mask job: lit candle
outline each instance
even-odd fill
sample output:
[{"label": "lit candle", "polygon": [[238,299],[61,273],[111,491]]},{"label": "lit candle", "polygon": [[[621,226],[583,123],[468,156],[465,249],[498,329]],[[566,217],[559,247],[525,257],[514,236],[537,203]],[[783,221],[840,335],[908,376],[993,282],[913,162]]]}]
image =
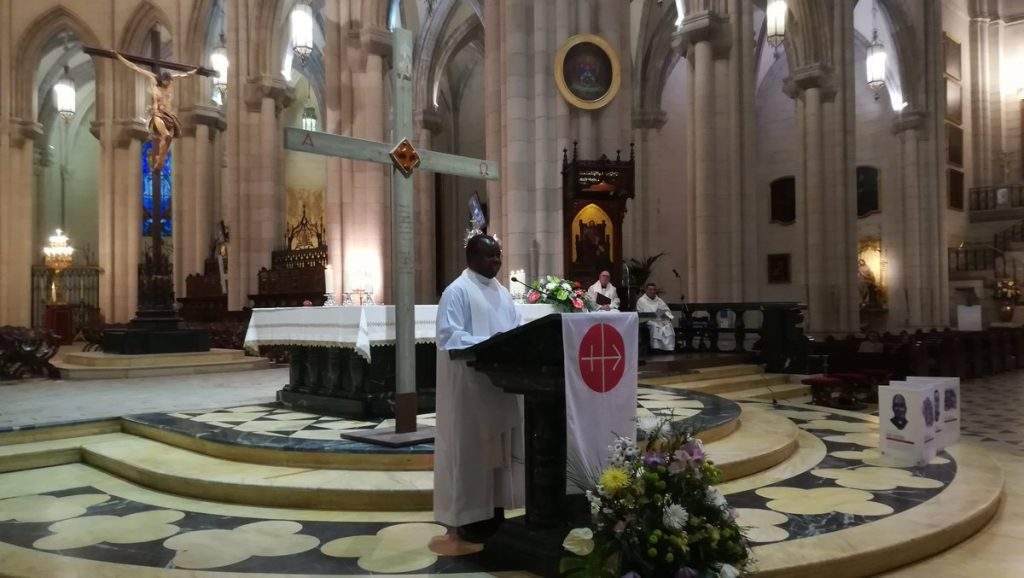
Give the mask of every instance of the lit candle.
[{"label": "lit candle", "polygon": [[333,294],[333,273],[331,265],[327,264],[324,269],[324,273],[325,293],[329,294]]}]

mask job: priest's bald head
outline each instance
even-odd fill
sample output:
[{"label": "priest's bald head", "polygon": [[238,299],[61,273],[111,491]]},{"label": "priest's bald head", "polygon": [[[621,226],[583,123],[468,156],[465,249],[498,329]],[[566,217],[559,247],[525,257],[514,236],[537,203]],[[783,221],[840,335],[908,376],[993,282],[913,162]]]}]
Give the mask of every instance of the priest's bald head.
[{"label": "priest's bald head", "polygon": [[501,252],[501,246],[495,238],[483,233],[479,233],[470,238],[466,246],[466,258],[469,269],[487,278],[495,278],[502,265]]}]

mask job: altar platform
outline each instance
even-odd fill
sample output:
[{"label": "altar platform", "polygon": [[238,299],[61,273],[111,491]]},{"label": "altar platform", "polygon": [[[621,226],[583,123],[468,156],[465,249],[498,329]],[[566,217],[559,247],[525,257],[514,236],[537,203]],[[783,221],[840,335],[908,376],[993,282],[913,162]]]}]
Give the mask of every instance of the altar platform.
[{"label": "altar platform", "polygon": [[[390,426],[389,420],[352,420],[292,411],[275,404],[254,405],[138,415],[88,424],[0,433],[0,564],[12,575],[161,576],[165,575],[212,576],[258,572],[266,576],[396,574],[520,576],[516,568],[491,567],[474,551],[432,551],[431,540],[449,531],[431,520],[432,445],[390,449],[347,441],[343,433],[349,429]],[[756,563],[753,576],[868,576],[936,554],[977,532],[996,512],[1003,495],[1003,469],[981,449],[955,446],[924,467],[902,467],[888,462],[877,453],[877,417],[821,408],[794,397],[773,405],[742,381],[754,374],[767,381],[775,377],[733,367],[702,376],[685,373],[640,388],[637,413],[641,419],[670,415],[681,425],[700,432],[710,456],[727,475],[720,487],[747,527]],[[731,379],[741,381],[731,392],[709,393]],[[418,422],[432,426],[433,414],[421,414]]]}]

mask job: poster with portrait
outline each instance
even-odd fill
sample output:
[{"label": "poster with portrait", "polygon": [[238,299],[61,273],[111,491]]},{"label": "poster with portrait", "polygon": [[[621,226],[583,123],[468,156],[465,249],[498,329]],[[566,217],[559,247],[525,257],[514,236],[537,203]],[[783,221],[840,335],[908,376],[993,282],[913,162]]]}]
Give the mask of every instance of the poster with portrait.
[{"label": "poster with portrait", "polygon": [[927,464],[936,454],[936,428],[939,416],[935,404],[940,392],[933,382],[913,382],[893,381],[887,386],[878,387],[879,419],[879,450],[885,455],[907,465],[913,464],[922,465]]},{"label": "poster with portrait", "polygon": [[615,97],[621,83],[619,57],[609,43],[601,37],[590,34],[581,34],[570,37],[562,46],[556,55],[555,66],[555,78],[558,89],[568,103],[579,108],[591,110],[600,108],[606,105]]},{"label": "poster with portrait", "polygon": [[936,395],[940,400],[935,404],[939,410],[939,417],[937,422],[936,439],[937,452],[958,442],[960,437],[960,379],[956,377],[919,377],[907,376],[907,382],[914,383],[926,383],[933,384],[936,388]]}]

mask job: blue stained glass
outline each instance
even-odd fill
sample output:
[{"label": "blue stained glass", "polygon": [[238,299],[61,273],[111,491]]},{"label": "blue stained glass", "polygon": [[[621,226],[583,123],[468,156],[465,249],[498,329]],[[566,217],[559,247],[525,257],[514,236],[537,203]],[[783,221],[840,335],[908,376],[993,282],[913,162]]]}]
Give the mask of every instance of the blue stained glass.
[{"label": "blue stained glass", "polygon": [[[150,156],[153,145],[153,141],[147,141],[142,144],[141,158],[143,215],[142,232],[144,236],[151,235],[153,200],[152,174],[150,168]],[[172,155],[169,150],[161,174],[160,209],[163,237],[172,235],[171,208],[172,173],[171,168]]]}]

